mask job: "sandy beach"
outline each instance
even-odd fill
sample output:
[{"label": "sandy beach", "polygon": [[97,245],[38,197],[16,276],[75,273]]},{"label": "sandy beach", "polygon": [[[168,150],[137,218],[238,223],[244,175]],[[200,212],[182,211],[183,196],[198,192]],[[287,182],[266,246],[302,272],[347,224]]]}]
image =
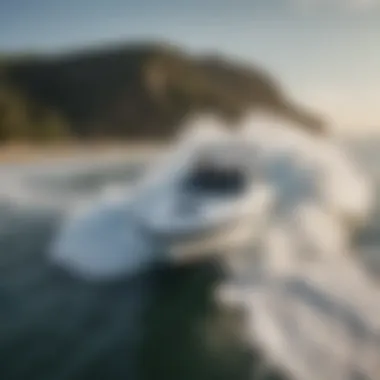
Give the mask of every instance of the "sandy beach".
[{"label": "sandy beach", "polygon": [[0,164],[15,164],[36,163],[40,161],[53,160],[58,160],[67,158],[82,157],[95,157],[99,158],[100,155],[108,156],[112,155],[121,156],[128,156],[130,155],[134,157],[154,153],[160,151],[166,145],[153,143],[136,144],[132,143],[100,143],[80,144],[38,145],[12,145],[0,147]]}]

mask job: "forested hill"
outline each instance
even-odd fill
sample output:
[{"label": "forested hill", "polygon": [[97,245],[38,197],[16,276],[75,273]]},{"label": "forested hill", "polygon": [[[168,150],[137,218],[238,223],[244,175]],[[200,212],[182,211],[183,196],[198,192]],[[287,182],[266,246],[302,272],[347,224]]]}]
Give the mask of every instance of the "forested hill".
[{"label": "forested hill", "polygon": [[317,130],[323,126],[319,117],[297,105],[282,92],[280,84],[266,72],[254,67],[246,67],[230,59],[216,55],[192,55],[181,49],[164,44],[135,43],[77,51],[58,55],[0,56],[0,142],[76,139],[88,140],[109,139],[148,139],[164,139],[171,136],[181,125],[185,115],[210,112],[232,120],[245,114],[249,109],[263,109],[281,114],[310,129]]}]

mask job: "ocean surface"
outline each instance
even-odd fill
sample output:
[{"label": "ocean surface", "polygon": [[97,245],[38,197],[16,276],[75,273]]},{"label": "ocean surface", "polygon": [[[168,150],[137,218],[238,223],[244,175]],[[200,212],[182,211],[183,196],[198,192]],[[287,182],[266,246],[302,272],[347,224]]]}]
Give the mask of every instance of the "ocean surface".
[{"label": "ocean surface", "polygon": [[[244,320],[239,307],[225,306],[216,301],[212,293],[223,274],[221,268],[212,260],[182,268],[162,267],[124,280],[106,284],[92,284],[73,277],[48,263],[45,255],[51,241],[65,214],[91,203],[99,194],[136,181],[155,156],[149,155],[137,159],[129,156],[105,156],[94,159],[78,158],[35,165],[0,165],[0,378],[6,380],[82,380],[93,379],[154,380],[158,379],[205,380],[292,379],[286,370],[267,365],[260,345],[253,346],[244,329]],[[379,274],[374,258],[380,251],[380,215],[376,208],[370,223],[357,235],[355,243],[361,255],[360,261],[374,282]],[[371,142],[346,143],[363,170],[370,174],[380,196],[380,143]],[[373,379],[364,376],[359,368],[346,379]],[[323,379],[317,375],[306,380]],[[294,282],[289,287],[298,285]]]}]

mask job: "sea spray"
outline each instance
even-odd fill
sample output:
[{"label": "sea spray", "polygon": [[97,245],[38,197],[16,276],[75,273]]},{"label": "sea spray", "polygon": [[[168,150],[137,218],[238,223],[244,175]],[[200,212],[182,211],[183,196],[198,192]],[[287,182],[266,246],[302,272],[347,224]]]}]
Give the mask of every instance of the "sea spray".
[{"label": "sea spray", "polygon": [[[299,131],[294,131],[280,123],[251,118],[242,126],[248,139],[257,146],[258,155],[256,164],[265,174],[276,195],[275,207],[271,209],[266,232],[262,233],[260,242],[256,242],[254,255],[261,258],[238,271],[231,268],[229,279],[219,290],[219,297],[241,306],[247,314],[251,343],[265,351],[269,364],[291,374],[295,380],[338,380],[355,379],[361,375],[374,380],[380,375],[380,289],[372,277],[359,266],[355,250],[350,240],[353,229],[364,223],[369,216],[372,204],[372,189],[370,183],[356,168],[342,148],[337,144],[311,137]],[[251,251],[243,254],[249,256]]]}]

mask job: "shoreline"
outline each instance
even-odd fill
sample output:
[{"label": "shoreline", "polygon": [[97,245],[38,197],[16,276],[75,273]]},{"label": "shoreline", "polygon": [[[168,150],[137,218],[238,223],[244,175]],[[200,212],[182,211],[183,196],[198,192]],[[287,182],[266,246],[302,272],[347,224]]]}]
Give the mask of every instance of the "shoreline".
[{"label": "shoreline", "polygon": [[53,144],[39,145],[17,144],[11,144],[6,146],[0,147],[0,164],[23,164],[33,162],[44,161],[52,159],[55,160],[87,156],[97,156],[102,155],[107,156],[111,155],[124,156],[134,156],[149,154],[162,150],[167,144],[153,142],[149,143],[106,143],[87,143]]}]

